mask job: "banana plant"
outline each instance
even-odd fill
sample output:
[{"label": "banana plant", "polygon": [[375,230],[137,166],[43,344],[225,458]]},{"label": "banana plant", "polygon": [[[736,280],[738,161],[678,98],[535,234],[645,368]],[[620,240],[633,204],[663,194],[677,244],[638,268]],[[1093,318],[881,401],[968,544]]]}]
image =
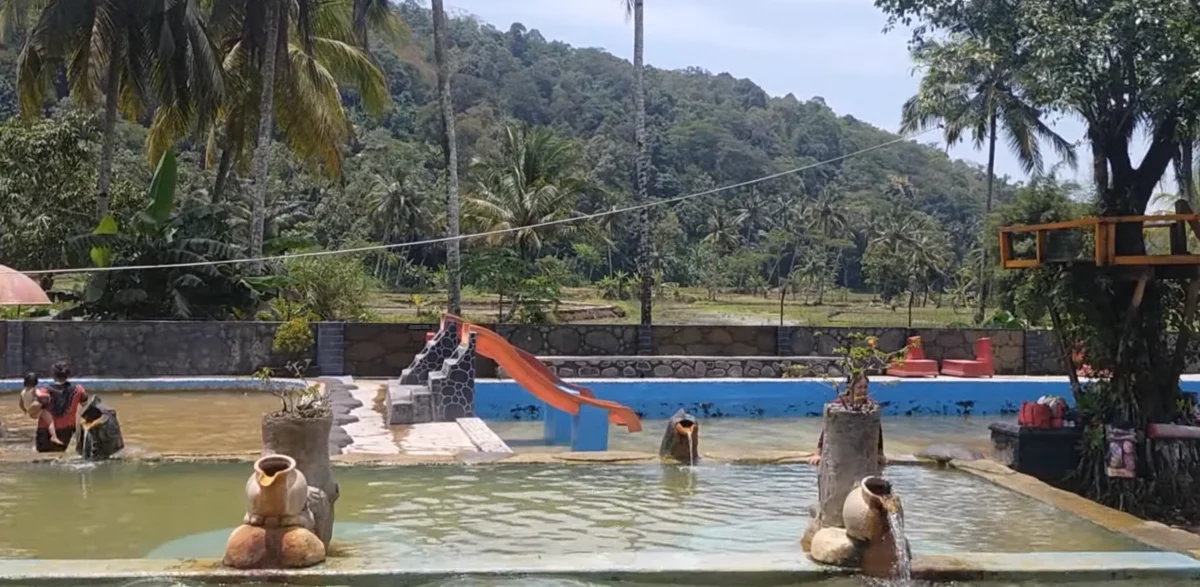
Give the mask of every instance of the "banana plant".
[{"label": "banana plant", "polygon": [[114,215],[105,216],[91,233],[78,239],[90,247],[89,253],[94,266],[101,269],[135,265],[138,269],[94,272],[90,277],[79,310],[83,314],[101,318],[152,319],[225,318],[252,310],[261,297],[253,282],[241,276],[236,265],[220,265],[208,263],[238,258],[240,250],[229,243],[228,221],[221,209],[196,201],[187,201],[180,207],[176,201],[177,165],[175,153],[169,149],[161,156],[151,183],[147,206],[122,224]]}]

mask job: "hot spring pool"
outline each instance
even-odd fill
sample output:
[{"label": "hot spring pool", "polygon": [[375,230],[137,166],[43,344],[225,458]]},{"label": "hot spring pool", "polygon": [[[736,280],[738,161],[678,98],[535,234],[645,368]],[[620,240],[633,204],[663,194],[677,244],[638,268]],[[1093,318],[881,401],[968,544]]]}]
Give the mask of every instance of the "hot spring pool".
[{"label": "hot spring pool", "polygon": [[[795,552],[806,524],[808,506],[816,499],[815,469],[807,466],[747,466],[713,465],[687,469],[654,465],[342,467],[335,470],[341,489],[337,554],[348,556],[453,560],[472,555],[559,554],[621,552],[764,553]],[[244,513],[243,489],[250,465],[112,463],[83,469],[68,466],[3,465],[0,474],[0,557],[46,559],[176,558],[220,558],[226,537]],[[915,467],[891,467],[887,472],[905,501],[908,534],[917,553],[1079,551],[1138,551],[1148,547],[1074,516],[963,473]]]}]

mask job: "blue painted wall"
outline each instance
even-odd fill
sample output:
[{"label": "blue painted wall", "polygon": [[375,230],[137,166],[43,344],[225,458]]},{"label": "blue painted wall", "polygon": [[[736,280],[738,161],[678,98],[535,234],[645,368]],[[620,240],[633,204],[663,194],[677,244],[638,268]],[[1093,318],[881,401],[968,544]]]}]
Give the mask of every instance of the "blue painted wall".
[{"label": "blue painted wall", "polygon": [[[830,384],[821,380],[698,380],[660,381],[649,380],[588,382],[583,384],[594,391],[597,397],[627,405],[645,419],[667,419],[681,407],[703,418],[736,417],[787,417],[820,416],[823,404],[836,396]],[[871,395],[884,406],[884,415],[991,415],[1016,413],[1022,401],[1032,401],[1043,395],[1058,395],[1071,402],[1070,388],[1065,380],[1030,380],[1016,381],[1005,379],[964,381],[963,380],[904,380],[897,382],[872,382]],[[481,381],[476,383],[475,410],[479,418],[496,420],[541,420],[543,404],[512,381]],[[1182,386],[1185,391],[1200,391],[1200,381],[1183,381]]]}]

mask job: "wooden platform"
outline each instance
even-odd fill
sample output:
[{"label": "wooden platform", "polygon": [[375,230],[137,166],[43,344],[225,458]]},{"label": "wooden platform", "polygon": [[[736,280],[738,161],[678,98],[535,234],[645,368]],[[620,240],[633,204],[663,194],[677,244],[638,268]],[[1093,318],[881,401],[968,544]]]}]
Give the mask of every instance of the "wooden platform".
[{"label": "wooden platform", "polygon": [[[1115,276],[1138,280],[1151,279],[1188,279],[1200,276],[1200,255],[1188,251],[1189,227],[1192,237],[1200,238],[1200,214],[1194,213],[1188,203],[1180,199],[1176,204],[1176,214],[1102,217],[1091,217],[1052,223],[1003,227],[999,231],[1002,266],[1006,269],[1034,268],[1052,264],[1089,264],[1112,269]],[[1165,228],[1170,229],[1169,240],[1170,252],[1165,254],[1144,253],[1126,254],[1118,251],[1116,246],[1118,227],[1135,227],[1143,232],[1148,229]],[[1052,235],[1072,232],[1091,237],[1092,257],[1052,254],[1049,245]],[[1014,237],[1033,235],[1033,256],[1019,256],[1014,248]],[[1080,239],[1080,250],[1085,249],[1085,243]]]}]

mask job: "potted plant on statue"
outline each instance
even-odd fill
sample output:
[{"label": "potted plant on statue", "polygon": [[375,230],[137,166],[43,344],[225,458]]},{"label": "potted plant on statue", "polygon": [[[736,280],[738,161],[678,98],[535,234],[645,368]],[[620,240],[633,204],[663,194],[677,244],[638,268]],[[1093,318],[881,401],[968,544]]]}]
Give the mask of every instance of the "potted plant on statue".
[{"label": "potted plant on statue", "polygon": [[322,385],[307,380],[304,376],[312,360],[307,357],[315,343],[310,322],[302,317],[290,320],[278,326],[272,347],[275,352],[287,359],[287,368],[302,383],[299,387],[271,380],[272,372],[270,368],[264,368],[256,375],[272,393],[282,400],[281,410],[264,415],[262,426],[264,454],[282,454],[292,457],[307,480],[309,488],[319,490],[319,494],[310,495],[310,504],[316,523],[316,535],[328,546],[332,536],[333,504],[338,498],[338,487],[332,476],[329,457],[329,442],[333,421],[333,414],[327,393]]},{"label": "potted plant on statue", "polygon": [[855,411],[863,411],[875,403],[869,396],[869,375],[883,372],[889,365],[902,365],[907,353],[907,347],[891,352],[879,350],[877,337],[864,335],[860,333],[852,333],[846,346],[834,349],[839,370],[844,380],[834,383],[834,387],[838,392],[838,398],[833,402],[844,408]]}]

